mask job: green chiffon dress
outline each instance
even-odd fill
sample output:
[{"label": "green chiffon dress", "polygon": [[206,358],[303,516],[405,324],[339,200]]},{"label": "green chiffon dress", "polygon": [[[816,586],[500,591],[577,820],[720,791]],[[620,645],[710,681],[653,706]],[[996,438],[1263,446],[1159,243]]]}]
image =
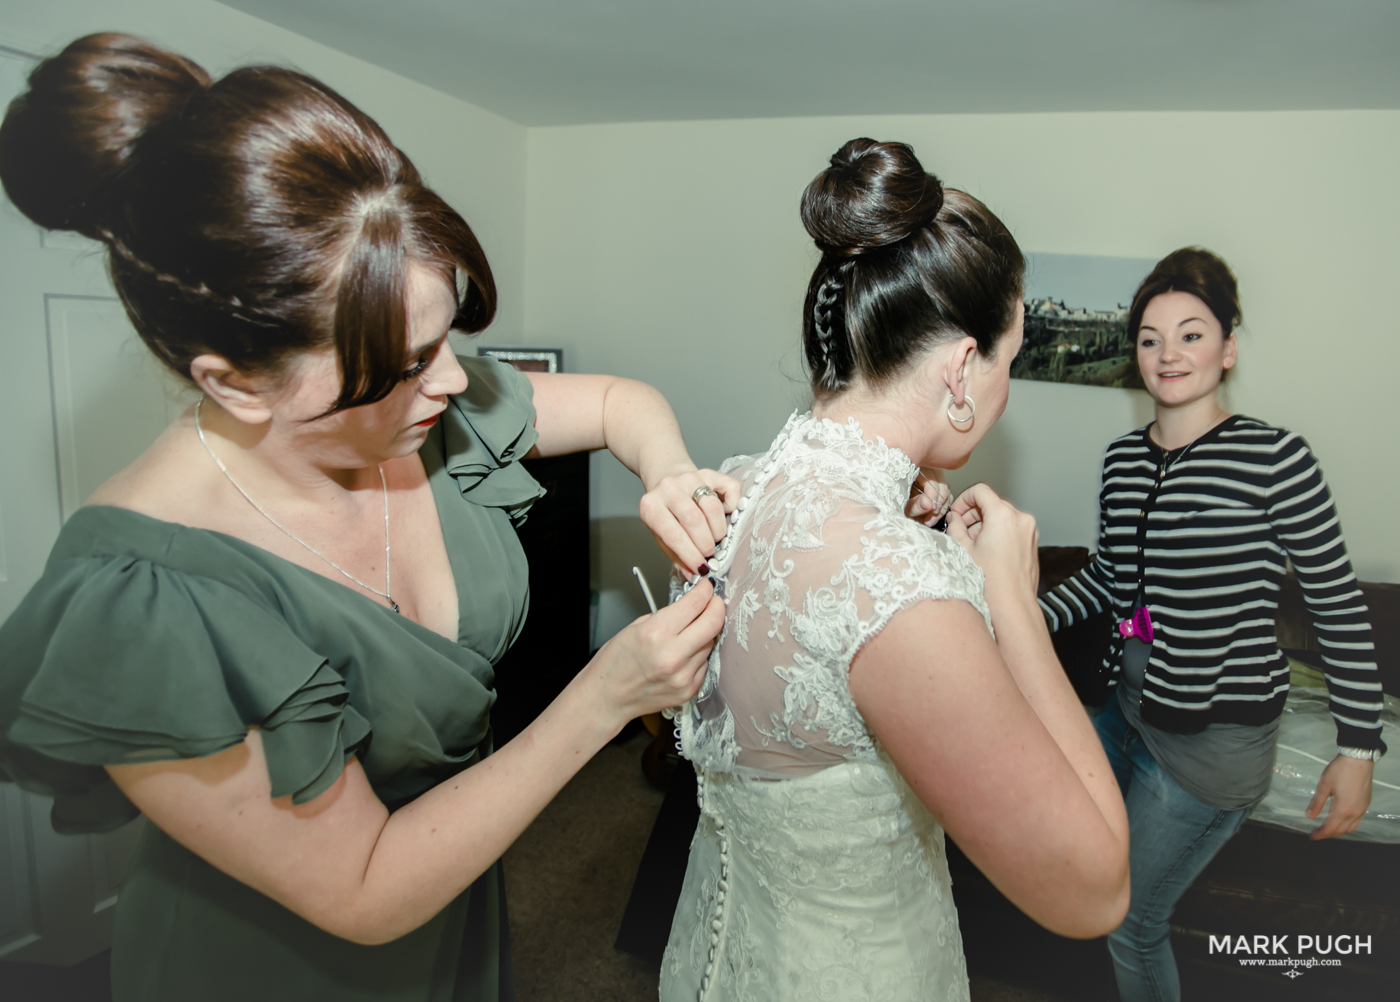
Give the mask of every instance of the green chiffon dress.
[{"label": "green chiffon dress", "polygon": [[[543,491],[518,462],[537,440],[530,382],[521,374],[489,358],[463,358],[470,385],[447,409],[421,449],[459,596],[459,635],[455,643],[338,583],[233,537],[99,505],[81,509],[64,525],[40,580],[0,630],[0,777],[54,797],[52,823],[59,833],[101,832],[122,825],[138,813],[103,771],[102,765],[204,756],[239,744],[251,726],[260,727],[274,796],[305,803],[325,790],[355,754],[379,797],[392,811],[490,753],[494,666],[524,625],[528,602],[526,561],[514,528]],[[427,924],[384,946],[361,946],[325,933],[265,896],[225,875],[148,823],[117,903],[112,968],[115,1002],[313,999],[420,1002],[495,1002],[513,997],[504,899],[498,863]]]}]

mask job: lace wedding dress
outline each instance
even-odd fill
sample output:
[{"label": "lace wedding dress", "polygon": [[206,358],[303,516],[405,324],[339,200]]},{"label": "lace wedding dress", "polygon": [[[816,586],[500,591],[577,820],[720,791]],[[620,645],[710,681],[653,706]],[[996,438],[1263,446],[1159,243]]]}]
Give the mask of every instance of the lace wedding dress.
[{"label": "lace wedding dress", "polygon": [[723,469],[742,481],[743,493],[726,539],[710,563],[728,609],[701,693],[679,710],[682,753],[697,767],[702,812],[662,968],[662,1002],[721,1002],[967,1000],[969,989],[941,830],[873,739],[849,691],[847,671],[858,649],[899,611],[925,599],[964,599],[990,623],[979,569],[956,542],[903,516],[917,468],[903,452],[864,438],[858,425],[793,415],[765,455],[729,459]]}]

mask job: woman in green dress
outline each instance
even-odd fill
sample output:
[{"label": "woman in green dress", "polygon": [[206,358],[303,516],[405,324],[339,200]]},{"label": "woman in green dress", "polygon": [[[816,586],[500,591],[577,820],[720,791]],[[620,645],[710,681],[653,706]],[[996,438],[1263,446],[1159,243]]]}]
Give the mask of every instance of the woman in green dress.
[{"label": "woman in green dress", "polygon": [[247,67],[216,81],[190,61],[127,35],[83,37],[38,67],[0,126],[0,177],[11,200],[40,226],[78,231],[107,245],[113,281],[139,334],[161,360],[204,396],[65,524],[41,579],[0,631],[0,776],[54,796],[53,823],[60,832],[103,831],[143,813],[150,821],[118,902],[112,967],[115,999],[499,1000],[512,994],[498,858],[550,799],[629,719],[685,700],[696,690],[723,611],[708,585],[614,637],[522,735],[497,750],[490,743],[493,667],[520,630],[527,608],[526,563],[514,529],[541,491],[518,460],[606,446],[646,484],[642,516],[677,563],[700,575],[735,497],[733,481],[691,464],[668,404],[649,386],[605,376],[525,376],[490,359],[457,359],[448,346],[448,330],[481,331],[493,317],[496,293],[487,261],[467,224],[431,190],[373,121],[321,83],[283,68]]}]

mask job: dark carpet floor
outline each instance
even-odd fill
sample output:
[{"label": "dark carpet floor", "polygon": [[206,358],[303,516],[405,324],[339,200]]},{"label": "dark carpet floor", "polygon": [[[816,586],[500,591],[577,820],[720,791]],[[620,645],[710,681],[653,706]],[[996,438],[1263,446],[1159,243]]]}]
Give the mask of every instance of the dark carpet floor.
[{"label": "dark carpet floor", "polygon": [[627,1002],[656,999],[658,971],[641,960],[612,948],[635,874],[663,795],[647,783],[640,769],[641,754],[651,737],[641,730],[627,742],[607,746],[574,778],[507,852],[503,859],[518,1002]]}]

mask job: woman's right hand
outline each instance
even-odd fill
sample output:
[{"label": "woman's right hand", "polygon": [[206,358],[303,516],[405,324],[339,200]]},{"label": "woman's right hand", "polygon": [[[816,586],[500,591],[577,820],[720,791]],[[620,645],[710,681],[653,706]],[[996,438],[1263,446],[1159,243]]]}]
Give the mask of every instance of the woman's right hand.
[{"label": "woman's right hand", "polygon": [[964,491],[953,503],[949,512],[947,534],[964,547],[984,573],[987,599],[995,621],[997,608],[1007,602],[1035,604],[1039,572],[1038,533],[1034,517],[999,496],[986,484],[978,483]]},{"label": "woman's right hand", "polygon": [[704,579],[675,602],[653,614],[639,618],[608,641],[581,673],[593,682],[604,713],[612,715],[619,729],[631,719],[683,703],[696,694],[703,680],[709,654],[724,623],[725,608],[708,578]]}]

